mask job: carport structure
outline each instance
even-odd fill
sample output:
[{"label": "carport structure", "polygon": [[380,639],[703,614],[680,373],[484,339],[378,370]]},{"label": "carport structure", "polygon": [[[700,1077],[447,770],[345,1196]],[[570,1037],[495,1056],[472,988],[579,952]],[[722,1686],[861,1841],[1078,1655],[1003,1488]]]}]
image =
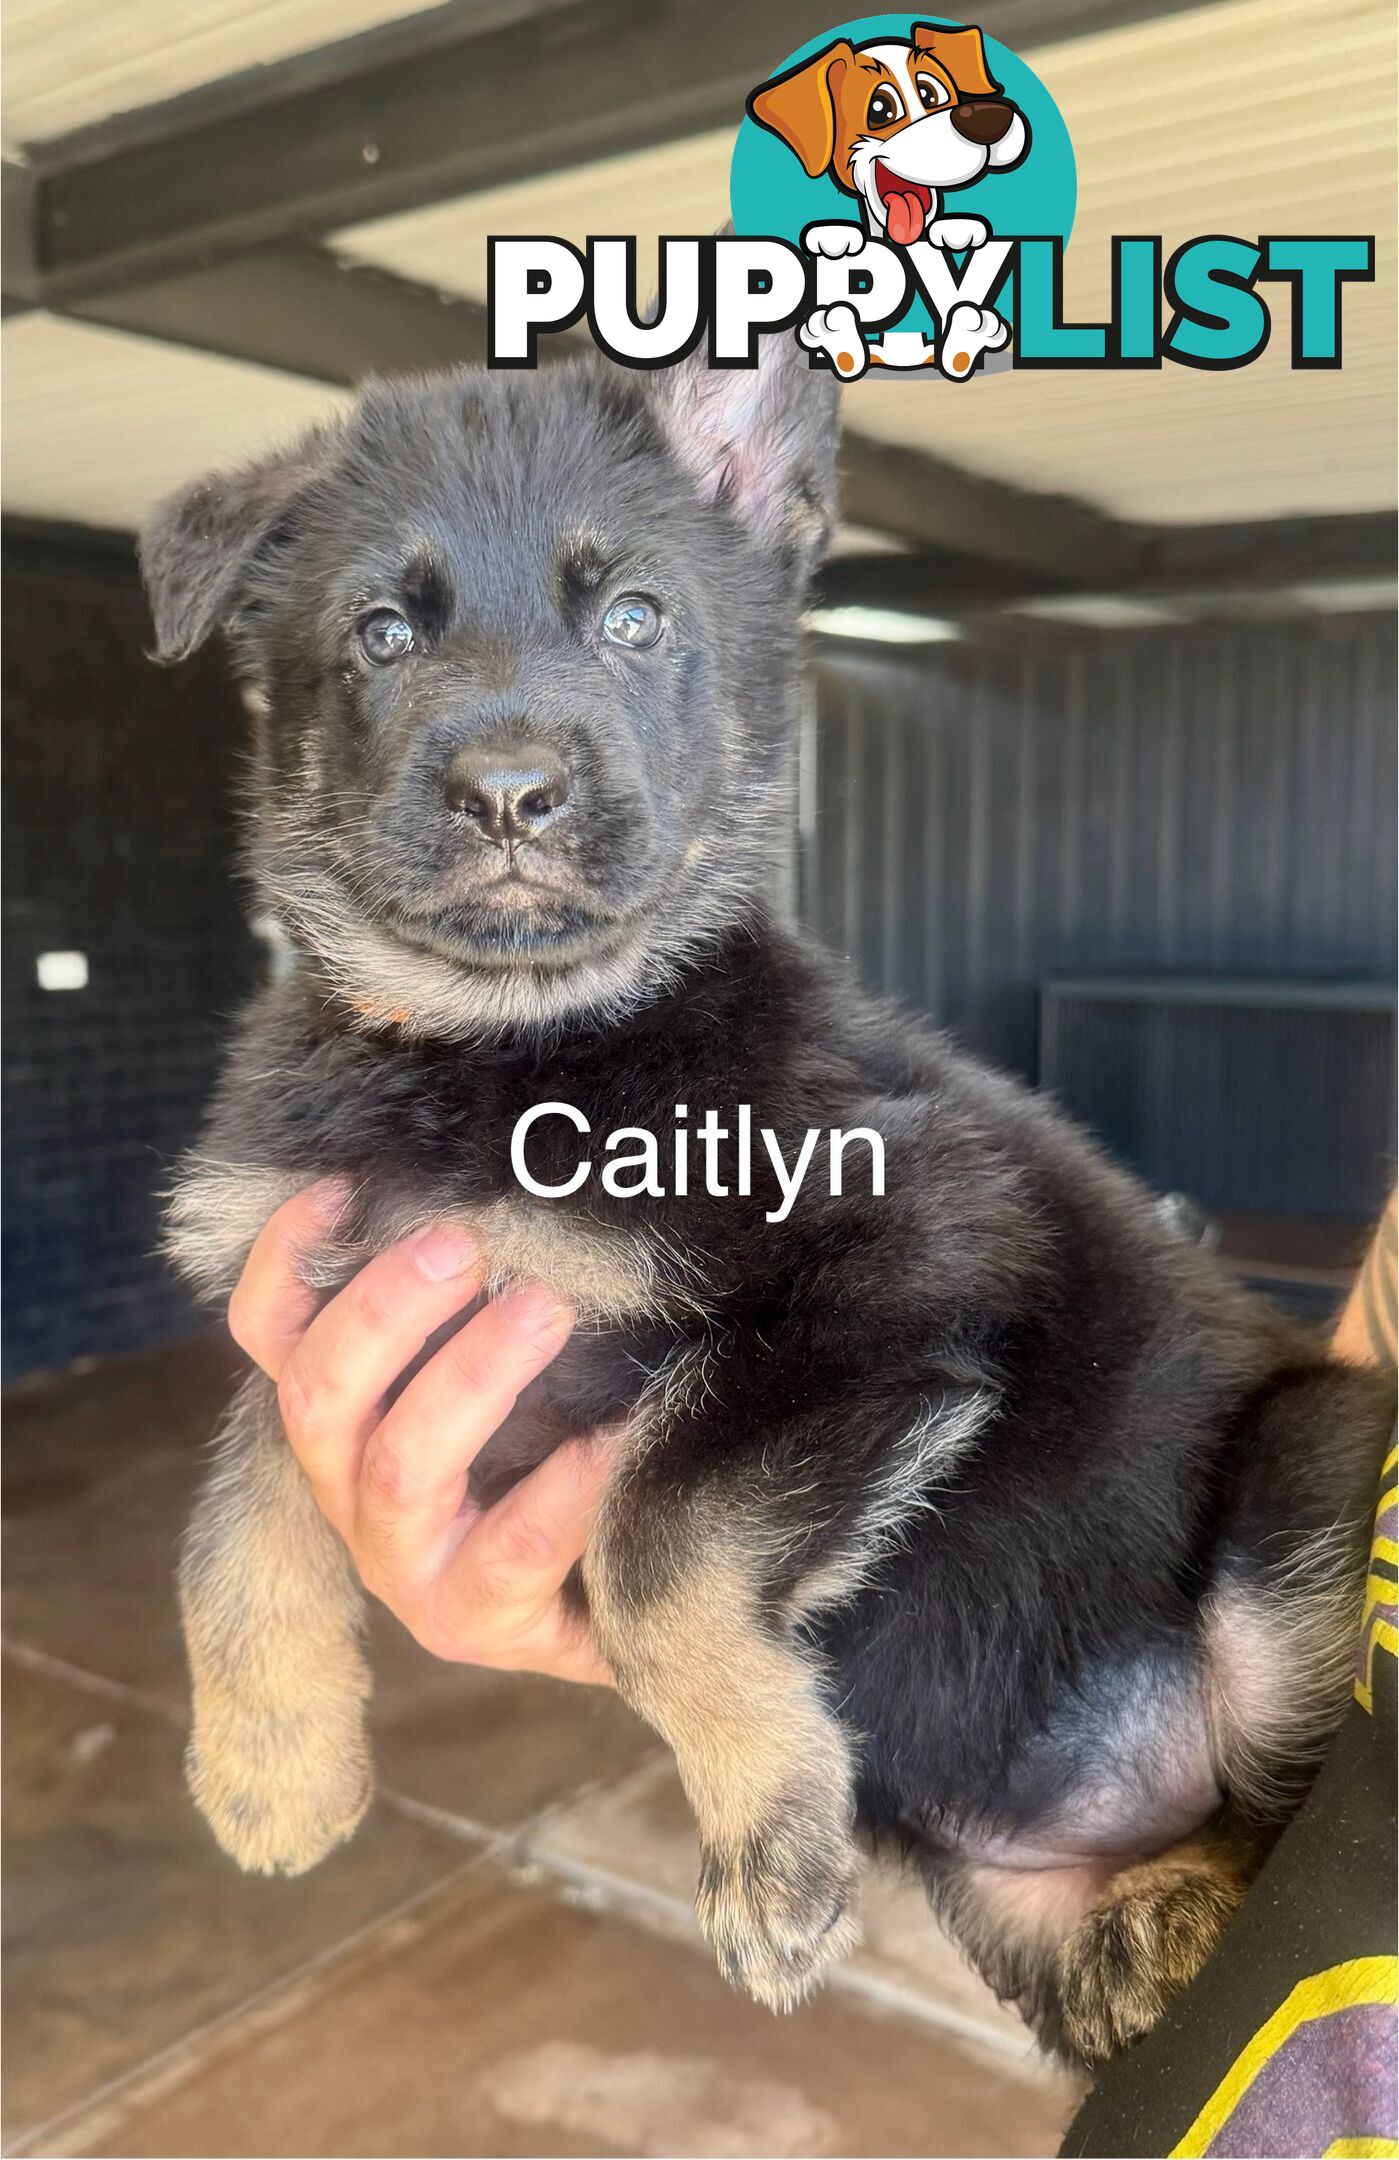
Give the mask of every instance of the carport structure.
[{"label": "carport structure", "polygon": [[[22,516],[129,529],[163,486],[322,412],[364,373],[483,358],[486,235],[637,232],[645,265],[655,234],[709,231],[726,216],[728,151],[746,91],[824,24],[808,0],[637,5],[628,0],[462,0],[419,14],[379,1],[288,0],[250,12],[204,0],[179,10],[11,0],[7,28],[5,348],[10,435],[4,506]],[[1321,16],[1303,0],[1000,0],[983,25],[1037,66],[1065,113],[1079,158],[1080,211],[1067,262],[1067,309],[1086,320],[1107,305],[1111,234],[1161,232],[1169,246],[1202,232],[1376,233],[1378,282],[1346,292],[1345,368],[1338,374],[1292,372],[1283,338],[1244,374],[1038,375],[1017,380],[1013,400],[986,382],[958,402],[870,380],[846,396],[845,533],[824,597],[938,615],[1043,601],[1083,620],[1099,595],[1192,613],[1258,609],[1260,590],[1292,610],[1388,600],[1394,499],[1394,221],[1393,20],[1382,0],[1340,0]]]}]

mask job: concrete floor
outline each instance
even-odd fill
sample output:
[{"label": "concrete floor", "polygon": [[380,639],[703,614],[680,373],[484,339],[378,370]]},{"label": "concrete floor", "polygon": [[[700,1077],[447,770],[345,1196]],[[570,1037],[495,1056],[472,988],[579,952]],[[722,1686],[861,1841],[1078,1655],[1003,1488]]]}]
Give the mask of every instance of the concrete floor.
[{"label": "concrete floor", "polygon": [[226,1346],[204,1343],[16,1388],[7,1401],[5,1482],[6,1730],[6,2151],[13,2154],[270,2155],[1029,2155],[1053,2153],[1075,2098],[941,1940],[918,1893],[887,1879],[868,1885],[865,1948],[818,1999],[778,2020],[723,1985],[692,1927],[693,1840],[668,1758],[616,1700],[597,1692],[437,1665],[382,1614],[376,1628],[378,1803],[348,1849],[295,1883],[245,1879],[219,1854],[185,1796],[180,1770],[185,1684],[171,1591],[173,1547],[233,1360]]}]

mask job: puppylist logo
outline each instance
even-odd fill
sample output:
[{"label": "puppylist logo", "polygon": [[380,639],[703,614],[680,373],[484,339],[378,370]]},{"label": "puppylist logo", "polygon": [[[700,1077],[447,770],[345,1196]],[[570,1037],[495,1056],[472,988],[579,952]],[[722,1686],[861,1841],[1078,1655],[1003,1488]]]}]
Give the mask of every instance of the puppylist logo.
[{"label": "puppylist logo", "polygon": [[849,381],[871,366],[912,370],[935,366],[954,380],[965,379],[1011,344],[1011,323],[994,305],[1010,279],[1012,241],[995,233],[1017,214],[1010,189],[987,184],[1035,163],[1019,203],[1066,240],[1073,213],[1076,177],[1067,129],[1030,70],[990,55],[982,30],[917,20],[896,36],[860,23],[784,67],[748,97],[748,118],[790,153],[784,160],[758,138],[739,137],[732,180],[737,228],[762,204],[780,203],[786,216],[815,211],[798,235],[801,248],[819,264],[814,305],[796,327],[800,341]]},{"label": "puppylist logo", "polygon": [[645,369],[673,364],[706,338],[712,365],[754,367],[761,335],[790,330],[818,366],[852,382],[873,369],[956,382],[1012,368],[1237,370],[1268,347],[1277,317],[1289,328],[1293,368],[1340,368],[1344,286],[1374,279],[1374,237],[1206,234],[1167,248],[1160,234],[1113,238],[1109,320],[1066,322],[1062,271],[1076,208],[1077,180],[1070,135],[1049,91],[1027,64],[975,25],[884,13],[855,20],[801,47],[750,93],[730,172],[732,232],[660,238],[657,296],[649,310],[638,288],[634,237],[591,237],[583,251],[557,237],[488,241],[489,361],[495,367],[536,366],[539,336],[586,320],[596,344],[620,364]]}]

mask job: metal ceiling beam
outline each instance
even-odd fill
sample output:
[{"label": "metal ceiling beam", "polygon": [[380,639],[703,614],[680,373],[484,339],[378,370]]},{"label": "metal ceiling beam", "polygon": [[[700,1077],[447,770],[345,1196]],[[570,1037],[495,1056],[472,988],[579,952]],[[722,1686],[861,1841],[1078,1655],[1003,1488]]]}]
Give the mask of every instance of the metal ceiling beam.
[{"label": "metal ceiling beam", "polygon": [[[482,362],[486,355],[486,312],[471,301],[450,298],[375,269],[345,264],[323,249],[290,244],[234,257],[221,264],[67,303],[64,312],[75,318],[347,387],[371,373]],[[1033,494],[973,476],[925,453],[848,434],[842,446],[843,514],[849,521],[940,553],[939,559],[1012,564],[1035,592],[1060,590],[1108,577],[1121,555],[1121,528],[1082,504]],[[571,337],[542,340],[539,354],[546,364],[581,348]]]},{"label": "metal ceiling beam", "polygon": [[870,562],[871,576],[912,559],[931,566],[935,577],[945,571],[947,554],[1015,566],[1020,573],[1035,572],[1034,591],[1049,592],[1110,582],[1120,571],[1125,546],[1135,545],[1135,531],[1071,498],[1035,493],[977,475],[920,451],[847,433],[842,453],[842,515],[851,524],[868,527],[922,549],[931,542],[939,552],[930,558],[881,555]]},{"label": "metal ceiling beam", "polygon": [[5,316],[20,313],[35,303],[40,284],[36,256],[37,232],[37,198],[34,176],[28,168],[7,159],[0,166],[0,258],[3,262],[3,300]]},{"label": "metal ceiling beam", "polygon": [[[210,263],[233,251],[322,235],[384,215],[530,179],[738,122],[747,92],[813,31],[812,0],[548,0],[457,0],[455,4],[36,147],[38,264],[53,300],[70,300]],[[986,27],[1019,51],[1182,9],[1188,0],[995,0],[981,15]]]},{"label": "metal ceiling beam", "polygon": [[[1148,528],[1114,520],[1073,499],[1036,494],[983,478],[920,451],[847,433],[842,446],[842,509],[846,521],[905,541],[913,552],[846,558],[827,569],[826,597],[937,613],[950,607],[985,607],[1072,590],[1187,592],[1217,584],[1240,589],[1335,577],[1385,575],[1395,567],[1395,526],[1390,516],[1323,517],[1231,526]],[[486,352],[485,310],[367,266],[347,264],[320,247],[289,244],[69,304],[65,311],[80,319],[347,388],[369,374],[482,362]],[[7,305],[49,304],[45,285],[25,256],[23,222],[33,199],[24,172],[5,167]],[[577,348],[569,338],[541,342],[545,364]]]},{"label": "metal ceiling beam", "polygon": [[[6,166],[7,310],[39,305],[85,320],[343,385],[371,373],[484,359],[483,311],[374,269],[346,266],[314,238],[375,216],[552,172],[736,122],[748,89],[812,32],[811,0],[649,0],[450,0],[450,4],[36,147],[28,167]],[[945,576],[955,562],[972,584],[996,582],[995,565],[1011,565],[1014,583],[1049,592],[1106,578],[1120,559],[1121,529],[1087,508],[987,482],[917,453],[848,436],[843,456],[846,517],[926,550]],[[1188,0],[997,0],[981,17],[990,31],[1020,51],[1178,10]]]},{"label": "metal ceiling beam", "polygon": [[1340,515],[1316,515],[1255,522],[1155,528],[1147,532],[1138,570],[1140,588],[1169,593],[1216,587],[1246,590],[1393,576],[1399,556],[1399,532],[1393,511]]},{"label": "metal ceiling beam", "polygon": [[959,561],[938,549],[844,557],[827,566],[821,578],[821,598],[829,604],[879,606],[935,616],[967,608],[994,607],[1069,591],[1162,598],[1277,592],[1291,587],[1394,577],[1396,569],[1396,526],[1392,512],[1343,514],[1166,528],[1105,523],[1116,538],[1115,559],[1100,577],[1033,581],[1011,560]]},{"label": "metal ceiling beam", "polygon": [[313,245],[289,243],[162,279],[93,295],[62,310],[71,317],[333,384],[349,387],[369,375],[486,362],[486,316],[480,307],[372,268],[348,263]]}]

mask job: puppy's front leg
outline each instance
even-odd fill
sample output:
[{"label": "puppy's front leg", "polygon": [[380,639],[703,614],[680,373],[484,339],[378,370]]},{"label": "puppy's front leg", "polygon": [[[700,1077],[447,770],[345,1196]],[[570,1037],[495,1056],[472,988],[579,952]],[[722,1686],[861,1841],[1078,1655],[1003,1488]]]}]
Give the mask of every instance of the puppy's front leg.
[{"label": "puppy's front leg", "polygon": [[197,1503],[181,1556],[180,1599],[193,1685],[193,1729],[186,1763],[190,1787],[222,1846],[247,1870],[294,1874],[306,1870],[351,1834],[364,1813],[373,1787],[364,1713],[371,1682],[360,1644],[364,1608],[348,1555],[319,1512],[282,1431],[273,1384],[258,1373],[247,1381],[233,1402],[217,1443],[218,1459]]},{"label": "puppy's front leg", "polygon": [[793,1607],[772,1609],[766,1596],[759,1524],[720,1516],[716,1508],[658,1488],[649,1457],[643,1479],[624,1470],[605,1500],[584,1565],[592,1622],[624,1696],[670,1745],[699,1826],[702,1854],[697,1910],[728,1978],[774,2009],[788,2009],[803,1997],[825,1963],[854,1947],[859,1930],[849,1908],[859,1868],[853,1841],[852,1754],[842,1729],[821,1700],[814,1663],[792,1640]]}]

